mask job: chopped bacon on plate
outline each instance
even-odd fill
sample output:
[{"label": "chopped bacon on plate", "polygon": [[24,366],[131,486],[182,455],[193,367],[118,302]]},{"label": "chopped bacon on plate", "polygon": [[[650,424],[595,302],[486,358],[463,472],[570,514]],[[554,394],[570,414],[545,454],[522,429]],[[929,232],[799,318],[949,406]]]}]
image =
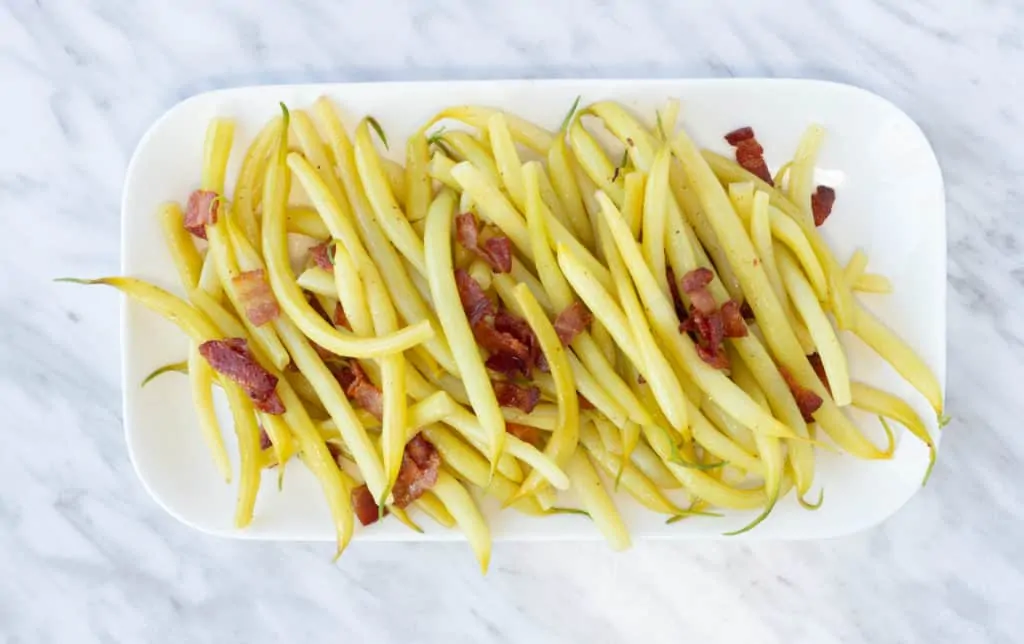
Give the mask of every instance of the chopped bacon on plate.
[{"label": "chopped bacon on plate", "polygon": [[774,185],[772,177],[763,156],[763,147],[758,143],[752,127],[742,127],[725,135],[726,141],[732,146],[736,148],[736,160],[742,167],[760,178],[770,185]]},{"label": "chopped bacon on plate", "polygon": [[539,402],[540,398],[540,389],[534,386],[526,387],[518,385],[514,383],[502,381],[492,381],[492,385],[494,389],[499,405],[504,407],[517,408],[526,413],[531,412]]},{"label": "chopped bacon on plate", "polygon": [[747,336],[748,331],[741,313],[741,306],[733,300],[726,301],[719,309],[708,287],[714,276],[712,270],[705,268],[698,268],[685,274],[680,283],[682,289],[690,298],[691,306],[686,317],[680,325],[680,331],[694,334],[697,344],[697,353],[702,360],[718,369],[727,369],[729,365],[728,357],[725,351],[724,339]]},{"label": "chopped bacon on plate", "polygon": [[261,269],[246,271],[232,277],[232,282],[235,287],[246,316],[253,325],[260,326],[277,318],[280,314],[280,309],[268,282],[265,270]]},{"label": "chopped bacon on plate", "polygon": [[579,334],[583,332],[592,321],[593,317],[589,310],[580,301],[575,301],[558,315],[554,322],[554,327],[559,338],[563,346],[568,346]]},{"label": "chopped bacon on plate", "polygon": [[404,508],[417,499],[434,486],[437,481],[441,460],[440,455],[432,443],[418,434],[406,444],[402,464],[392,490],[394,498],[394,503],[397,507]]},{"label": "chopped bacon on plate", "polygon": [[823,399],[813,391],[800,385],[785,367],[780,366],[779,370],[789,388],[806,423],[814,422],[813,413],[817,411],[823,403]]},{"label": "chopped bacon on plate", "polygon": [[369,378],[357,360],[331,360],[327,365],[349,399],[353,400],[357,405],[379,419],[383,417],[383,393]]},{"label": "chopped bacon on plate", "polygon": [[284,406],[276,392],[277,378],[259,364],[249,349],[246,340],[239,338],[230,338],[222,340],[212,340],[202,343],[199,347],[199,352],[208,362],[213,369],[240,385],[254,404],[256,408],[270,414],[283,414],[285,410]]},{"label": "chopped bacon on plate", "polygon": [[367,485],[363,484],[353,489],[351,495],[351,499],[354,511],[360,523],[364,526],[372,524],[378,521],[381,515],[377,504],[369,490]]},{"label": "chopped bacon on plate", "polygon": [[457,241],[465,248],[485,260],[496,273],[509,273],[511,269],[511,242],[505,235],[495,235],[480,242],[480,227],[475,215],[471,211],[456,216],[455,220],[456,234]]},{"label": "chopped bacon on plate", "polygon": [[183,223],[184,227],[193,235],[203,239],[207,239],[205,225],[216,223],[220,205],[217,192],[207,190],[195,190],[190,195],[187,202]]},{"label": "chopped bacon on plate", "polygon": [[540,365],[540,354],[539,345],[533,332],[524,320],[504,309],[499,309],[486,295],[475,279],[462,269],[456,269],[455,276],[461,302],[477,343],[489,353],[487,364],[488,368],[510,377],[519,374],[528,378],[533,368]]},{"label": "chopped bacon on plate", "polygon": [[811,204],[814,222],[816,227],[822,226],[831,213],[835,201],[836,195],[834,188],[822,185],[818,185],[811,197]]}]

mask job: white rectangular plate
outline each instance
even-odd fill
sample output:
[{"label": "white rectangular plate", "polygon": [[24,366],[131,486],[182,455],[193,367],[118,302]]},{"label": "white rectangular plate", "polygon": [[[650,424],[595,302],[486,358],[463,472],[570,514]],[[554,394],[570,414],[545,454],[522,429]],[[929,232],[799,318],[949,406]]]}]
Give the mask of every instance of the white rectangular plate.
[{"label": "white rectangular plate", "polygon": [[[869,270],[889,276],[896,295],[859,298],[917,350],[943,383],[945,379],[945,299],[946,253],[943,185],[935,156],[919,127],[893,104],[861,89],[826,82],[782,80],[559,80],[305,85],[232,89],[197,95],[175,106],[152,126],[137,148],[127,173],[123,201],[123,273],[181,292],[155,213],[165,200],[183,201],[198,186],[205,129],[211,117],[231,117],[237,122],[236,141],[228,173],[233,184],[244,148],[282,101],[294,108],[306,106],[323,94],[337,101],[352,126],[363,114],[374,114],[387,133],[397,160],[405,137],[441,108],[462,103],[497,105],[554,130],[579,94],[583,104],[604,99],[619,100],[653,126],[654,112],[671,96],[682,100],[681,122],[700,144],[728,154],[723,134],[739,126],[753,125],[773,171],[790,157],[804,128],[815,122],[828,130],[817,173],[818,182],[836,187],[837,204],[823,231],[843,263],[858,246],[870,256]],[[130,454],[141,480],[156,500],[176,518],[198,529],[228,536],[273,539],[331,540],[335,537],[326,504],[312,475],[298,461],[288,465],[283,490],[276,489],[277,472],[265,472],[253,524],[242,532],[232,526],[236,489],[220,481],[201,440],[185,377],[164,375],[143,389],[138,384],[154,368],[186,357],[186,337],[169,323],[133,302],[126,302],[122,314],[124,419]],[[817,512],[804,511],[790,495],[749,537],[810,538],[839,535],[874,525],[894,512],[919,489],[928,451],[917,441],[901,432],[893,460],[871,463],[819,451],[816,486],[825,489],[825,502]],[[597,539],[595,527],[585,517],[565,515],[536,519],[483,503],[497,539]],[[715,537],[745,524],[755,513],[728,513],[725,518],[693,518],[672,525],[623,496],[618,503],[634,536],[654,538]],[[853,375],[908,399],[936,434],[936,420],[925,401],[859,341],[844,333]],[[409,540],[462,538],[420,516],[426,534],[417,534],[392,520],[357,531],[358,539]],[[882,440],[877,418],[857,414],[856,421],[878,441]],[[230,450],[235,451],[230,422],[224,423]]]}]

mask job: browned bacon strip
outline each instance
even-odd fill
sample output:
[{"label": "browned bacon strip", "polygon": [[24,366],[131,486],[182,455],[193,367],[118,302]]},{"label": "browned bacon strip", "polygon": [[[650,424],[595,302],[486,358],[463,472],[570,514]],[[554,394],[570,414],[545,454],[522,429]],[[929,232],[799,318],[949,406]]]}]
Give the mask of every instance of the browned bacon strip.
[{"label": "browned bacon strip", "polygon": [[260,326],[277,318],[280,314],[280,310],[263,269],[258,269],[251,271],[246,271],[232,277],[232,282],[235,287],[246,316],[253,325]]},{"label": "browned bacon strip", "polygon": [[496,235],[480,242],[480,227],[475,215],[471,211],[456,216],[455,221],[457,241],[465,248],[485,260],[496,273],[509,273],[511,269],[511,242],[506,236]]},{"label": "browned bacon strip", "polygon": [[763,180],[770,185],[774,185],[772,176],[763,157],[763,148],[757,141],[753,129],[749,127],[742,127],[725,135],[726,141],[732,146],[736,148],[736,160],[743,167]]},{"label": "browned bacon strip", "polygon": [[406,445],[400,470],[392,490],[395,506],[402,508],[406,507],[421,496],[436,484],[441,461],[440,456],[435,447],[418,433]]},{"label": "browned bacon strip", "polygon": [[354,511],[360,523],[364,526],[372,524],[378,521],[381,515],[378,507],[367,485],[363,484],[353,489],[351,494],[351,498]]},{"label": "browned bacon strip", "polygon": [[360,407],[379,419],[383,416],[383,393],[369,378],[357,360],[332,360],[327,362],[327,366],[341,386],[348,398],[352,400]]},{"label": "browned bacon strip", "polygon": [[473,277],[466,271],[462,269],[455,269],[455,278],[461,303],[471,326],[474,326],[486,317],[495,315],[496,310],[494,304],[486,295],[483,290]]},{"label": "browned bacon strip", "polygon": [[744,337],[748,334],[748,330],[743,318],[741,311],[741,306],[734,300],[729,300],[720,307],[724,329],[725,338],[735,338]]},{"label": "browned bacon strip", "polygon": [[575,301],[555,318],[554,327],[559,338],[563,346],[568,346],[579,334],[583,332],[592,321],[593,317],[589,310],[580,301]]},{"label": "browned bacon strip", "polygon": [[816,227],[821,227],[831,213],[836,197],[835,189],[823,185],[819,185],[811,197],[811,203],[814,222]]},{"label": "browned bacon strip", "polygon": [[505,407],[517,408],[527,413],[531,412],[540,400],[540,391],[536,386],[524,387],[510,382],[498,381],[492,381],[492,383],[499,405]]},{"label": "browned bacon strip", "polygon": [[681,280],[681,288],[690,298],[693,308],[704,314],[711,314],[716,308],[715,300],[706,286],[713,280],[713,274],[710,269],[701,267],[688,272]]},{"label": "browned bacon strip", "polygon": [[216,223],[219,209],[218,193],[208,190],[195,190],[190,195],[187,202],[183,223],[184,227],[193,235],[203,239],[207,238],[205,228],[206,224]]},{"label": "browned bacon strip", "polygon": [[784,367],[780,366],[779,370],[792,393],[805,422],[809,423],[814,422],[813,413],[817,411],[823,403],[823,399],[811,390],[801,386]]},{"label": "browned bacon strip", "polygon": [[276,392],[277,378],[271,374],[258,363],[247,346],[247,342],[241,338],[230,338],[223,340],[212,340],[202,343],[199,347],[200,354],[206,359],[213,369],[240,385],[253,402],[256,408],[270,414],[283,414],[285,410],[284,406]]}]

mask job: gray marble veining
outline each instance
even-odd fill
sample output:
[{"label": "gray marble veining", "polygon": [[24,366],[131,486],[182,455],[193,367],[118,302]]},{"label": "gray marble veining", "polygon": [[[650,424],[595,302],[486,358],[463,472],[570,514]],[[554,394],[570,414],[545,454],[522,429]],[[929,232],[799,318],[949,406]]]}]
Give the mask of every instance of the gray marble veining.
[{"label": "gray marble veining", "polygon": [[[1024,152],[1021,144],[1024,6],[1015,0],[818,2],[509,2],[441,0],[426,3],[307,0],[289,3],[218,0],[141,3],[122,0],[0,0],[0,397],[5,439],[0,450],[0,642],[253,642],[331,640],[358,642],[814,642],[1016,642],[1024,638],[1024,488],[1022,476],[1024,397],[1024,213],[1021,206]],[[193,532],[163,513],[138,485],[125,451],[120,424],[117,299],[113,294],[58,287],[48,280],[58,274],[93,275],[117,272],[120,189],[129,155],[148,124],[178,99],[211,88],[268,82],[574,76],[790,76],[832,79],[860,85],[890,98],[920,123],[936,149],[947,185],[949,240],[949,425],[933,480],[901,512],[876,529],[847,538],[811,543],[645,543],[614,557],[600,543],[497,544],[490,575],[481,579],[464,544],[357,544],[333,567],[324,546],[223,541]]]}]

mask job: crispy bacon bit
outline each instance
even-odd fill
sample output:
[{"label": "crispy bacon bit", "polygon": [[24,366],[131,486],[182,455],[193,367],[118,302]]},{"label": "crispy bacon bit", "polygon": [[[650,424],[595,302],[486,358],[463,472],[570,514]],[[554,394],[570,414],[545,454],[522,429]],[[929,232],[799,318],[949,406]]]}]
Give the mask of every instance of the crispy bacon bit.
[{"label": "crispy bacon bit", "polygon": [[514,333],[498,328],[496,315],[495,320],[480,322],[473,327],[474,336],[479,345],[490,353],[486,364],[494,370],[509,376],[513,376],[518,373],[526,377],[530,375],[532,368],[535,364],[535,353],[529,344],[525,343]]},{"label": "crispy bacon bit", "polygon": [[736,160],[743,168],[759,177],[770,185],[774,185],[771,174],[763,157],[763,148],[757,141],[753,130],[749,127],[742,127],[725,135],[726,141],[736,149]]},{"label": "crispy bacon bit", "polygon": [[394,497],[394,503],[397,507],[404,508],[417,499],[425,492],[436,484],[441,460],[439,454],[433,445],[418,433],[406,445],[401,467],[392,490]]},{"label": "crispy bacon bit", "polygon": [[831,395],[831,387],[820,355],[816,352],[815,352],[807,356],[807,357],[819,379],[829,392]]},{"label": "crispy bacon bit", "polygon": [[701,267],[688,272],[681,280],[682,289],[690,298],[693,308],[705,315],[712,313],[716,307],[715,299],[707,288],[713,278],[713,273],[710,269]]},{"label": "crispy bacon bit", "polygon": [[744,337],[748,334],[748,330],[741,313],[741,306],[734,300],[730,299],[721,306],[720,311],[724,328],[724,333],[726,338],[735,338]]},{"label": "crispy bacon bit", "polygon": [[554,322],[554,328],[563,346],[568,346],[592,321],[593,317],[589,310],[579,301],[574,301],[573,303],[560,313],[559,313]]},{"label": "crispy bacon bit", "polygon": [[245,311],[245,315],[253,325],[260,326],[277,318],[280,314],[280,310],[263,269],[258,269],[240,273],[230,278],[236,289],[238,297]]},{"label": "crispy bacon bit", "polygon": [[725,139],[729,145],[734,146],[738,145],[740,142],[754,138],[754,133],[751,127],[747,126],[748,127],[742,127],[730,132],[725,135]]},{"label": "crispy bacon bit", "polygon": [[475,215],[471,211],[456,216],[455,221],[457,241],[465,248],[485,260],[496,273],[509,273],[511,269],[511,242],[506,236],[496,235],[480,242],[480,227]]},{"label": "crispy bacon bit", "polygon": [[332,360],[327,363],[327,366],[343,389],[347,397],[352,400],[360,407],[379,419],[383,417],[383,396],[381,391],[369,378],[357,360],[342,361],[338,360]]},{"label": "crispy bacon bit", "polygon": [[213,369],[240,385],[258,409],[270,414],[283,414],[285,410],[284,406],[276,392],[277,377],[271,374],[258,363],[249,349],[246,340],[239,338],[231,338],[223,340],[212,340],[202,343],[199,347],[200,354],[206,359]]},{"label": "crispy bacon bit", "polygon": [[494,304],[486,295],[483,290],[473,277],[466,271],[462,269],[455,269],[455,278],[461,303],[471,326],[475,326],[487,316],[493,316],[496,311]]},{"label": "crispy bacon bit", "polygon": [[591,410],[595,409],[594,405],[584,396],[581,394],[577,393],[578,402],[580,410]]},{"label": "crispy bacon bit", "polygon": [[714,277],[713,273],[709,268],[702,267],[690,271],[685,274],[681,281],[681,285],[684,292],[689,293],[705,287],[710,284]]},{"label": "crispy bacon bit", "polygon": [[190,195],[187,202],[183,223],[185,229],[195,236],[203,239],[207,239],[205,225],[216,223],[220,205],[217,192],[208,190],[195,190]]},{"label": "crispy bacon bit", "polygon": [[333,271],[333,264],[331,260],[330,249],[331,242],[324,242],[313,246],[309,249],[310,257],[316,266],[328,271]]},{"label": "crispy bacon bit", "polygon": [[351,495],[351,499],[354,511],[360,523],[364,526],[372,524],[378,521],[381,515],[377,504],[369,490],[367,485],[363,484],[353,489]]},{"label": "crispy bacon bit", "polygon": [[724,346],[720,345],[713,349],[705,347],[698,343],[696,348],[699,357],[705,362],[716,369],[723,370],[728,369],[730,365],[727,354],[725,353]]},{"label": "crispy bacon bit", "polygon": [[[681,280],[681,288],[690,298],[691,306],[679,328],[680,332],[693,334],[697,345],[697,351],[702,360],[718,369],[727,369],[730,363],[723,344],[725,337],[740,337],[746,334],[746,328],[739,315],[738,306],[734,302],[726,303],[722,310],[718,310],[715,300],[708,287],[715,275],[709,268],[698,268],[687,273]],[[727,320],[730,331],[735,335],[727,335],[726,329]]]},{"label": "crispy bacon bit", "polygon": [[819,185],[811,197],[811,204],[814,222],[816,227],[821,227],[831,213],[836,197],[835,189],[823,185]]},{"label": "crispy bacon bit", "polygon": [[269,449],[272,445],[272,442],[268,434],[261,424],[259,426],[260,431],[259,434],[259,446],[261,450]]},{"label": "crispy bacon bit", "polygon": [[351,330],[351,326],[348,320],[341,302],[336,302],[332,317],[332,321],[335,326],[339,326]]},{"label": "crispy bacon bit", "polygon": [[527,413],[531,412],[540,400],[540,391],[536,386],[524,387],[510,382],[496,381],[491,381],[499,404],[499,406],[517,408]]},{"label": "crispy bacon bit", "polygon": [[523,441],[537,447],[541,446],[541,433],[537,428],[530,426],[510,422],[506,422],[506,431]]},{"label": "crispy bacon bit", "polygon": [[823,403],[823,399],[813,391],[802,386],[795,380],[786,368],[779,366],[779,370],[791,392],[806,423],[814,422],[813,413],[817,411]]}]

